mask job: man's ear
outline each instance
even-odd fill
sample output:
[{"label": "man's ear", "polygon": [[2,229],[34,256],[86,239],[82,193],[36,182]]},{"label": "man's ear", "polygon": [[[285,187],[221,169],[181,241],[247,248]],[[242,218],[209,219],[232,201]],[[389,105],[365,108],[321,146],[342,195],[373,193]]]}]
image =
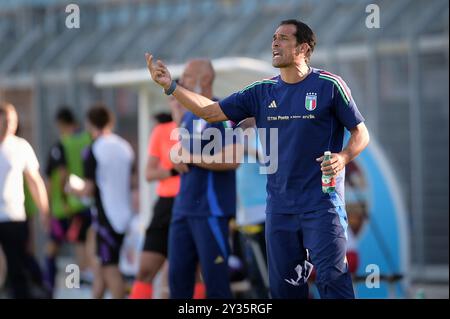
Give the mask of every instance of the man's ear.
[{"label": "man's ear", "polygon": [[307,43],[303,43],[299,46],[300,48],[300,52],[304,54],[305,56],[306,54],[307,53],[309,49],[309,45]]}]

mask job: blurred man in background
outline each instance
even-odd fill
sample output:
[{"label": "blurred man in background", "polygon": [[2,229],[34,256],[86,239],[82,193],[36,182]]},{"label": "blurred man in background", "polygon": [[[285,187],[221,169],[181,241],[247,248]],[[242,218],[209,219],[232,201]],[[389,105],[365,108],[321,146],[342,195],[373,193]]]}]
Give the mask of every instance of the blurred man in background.
[{"label": "blurred man in background", "polygon": [[29,235],[24,204],[24,176],[27,181],[30,192],[41,214],[41,218],[45,228],[48,228],[49,209],[47,195],[44,182],[39,172],[39,164],[33,149],[27,141],[15,135],[18,123],[18,117],[13,104],[2,102],[0,106],[0,242],[7,261],[7,278],[10,282],[11,294],[13,298],[31,298],[27,275],[27,244]]},{"label": "blurred man in background", "polygon": [[[175,198],[179,191],[180,181],[179,173],[175,168],[170,159],[170,149],[177,141],[171,138],[171,134],[177,127],[179,123],[172,120],[178,116],[164,113],[160,113],[155,116],[157,123],[153,129],[152,133],[149,140],[148,151],[148,157],[146,171],[146,178],[148,182],[159,181],[156,190],[158,197],[153,209],[153,216],[151,222],[147,228],[144,245],[140,259],[140,267],[130,295],[130,299],[148,299],[152,297],[152,282],[158,272],[162,267],[167,258],[169,226],[172,215],[172,209]],[[173,104],[178,104],[175,99],[171,97],[169,103],[172,110],[172,114],[177,111],[178,106]],[[168,297],[168,291],[164,291],[163,297]]]},{"label": "blurred man in background", "polygon": [[81,178],[84,178],[82,153],[91,144],[91,139],[87,132],[79,132],[77,121],[70,108],[63,106],[58,109],[55,118],[56,124],[59,134],[58,142],[50,149],[47,165],[46,172],[48,178],[47,187],[49,195],[51,212],[52,214],[50,232],[46,252],[46,283],[49,289],[53,292],[57,270],[55,258],[58,254],[61,245],[65,242],[75,243],[75,247],[76,261],[81,271],[81,276],[83,280],[86,275],[89,262],[85,244],[91,220],[90,215],[90,209],[77,198],[73,195],[66,193],[64,188],[71,174],[73,174]]},{"label": "blurred man in background", "polygon": [[86,153],[84,163],[85,180],[79,183],[69,181],[68,190],[78,196],[91,196],[95,198],[95,208],[92,208],[92,216],[96,234],[96,245],[101,264],[101,275],[105,284],[104,288],[94,292],[94,298],[102,298],[106,287],[114,299],[125,298],[125,283],[118,266],[121,248],[124,236],[132,216],[131,197],[131,178],[134,160],[134,153],[129,143],[117,135],[113,133],[114,118],[111,112],[103,105],[99,104],[92,107],[87,114],[87,128],[94,141]]},{"label": "blurred man in background", "polygon": [[[203,280],[205,284],[207,298],[231,298],[230,282],[228,264],[228,259],[230,251],[228,239],[229,229],[229,219],[235,215],[236,207],[236,193],[235,170],[239,165],[236,161],[225,164],[223,159],[226,153],[237,154],[236,144],[224,145],[225,127],[232,127],[229,122],[210,124],[190,112],[185,112],[180,122],[180,133],[181,141],[178,145],[180,152],[175,152],[172,161],[179,164],[176,168],[181,174],[180,192],[176,198],[173,210],[173,215],[169,233],[169,281],[171,298],[178,298],[189,299],[193,297],[197,264],[199,261]],[[189,89],[194,90],[202,97],[213,98],[212,87],[215,73],[209,60],[196,59],[188,62],[180,80],[180,85]],[[213,128],[220,131],[222,137],[220,141],[213,140],[215,144],[222,142],[222,147],[206,156],[202,156],[203,147],[210,141],[201,137],[203,132],[209,128]],[[189,147],[195,143],[201,145],[199,150]]]}]

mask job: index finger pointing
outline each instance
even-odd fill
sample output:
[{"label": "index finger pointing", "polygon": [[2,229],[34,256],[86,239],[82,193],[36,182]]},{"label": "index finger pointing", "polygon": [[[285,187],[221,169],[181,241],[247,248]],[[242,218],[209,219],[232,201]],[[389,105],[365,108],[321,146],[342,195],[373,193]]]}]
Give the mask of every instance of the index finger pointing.
[{"label": "index finger pointing", "polygon": [[149,68],[153,68],[152,62],[153,58],[153,56],[151,54],[147,53],[145,53],[145,57],[146,59],[147,65]]}]

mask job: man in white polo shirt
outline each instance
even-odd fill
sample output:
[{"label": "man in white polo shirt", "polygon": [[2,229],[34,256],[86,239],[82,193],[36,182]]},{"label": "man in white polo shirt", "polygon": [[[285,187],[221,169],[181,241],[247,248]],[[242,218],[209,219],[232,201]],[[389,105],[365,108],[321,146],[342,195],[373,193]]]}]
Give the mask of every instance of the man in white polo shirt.
[{"label": "man in white polo shirt", "polygon": [[3,102],[0,106],[0,244],[6,256],[8,272],[7,277],[10,281],[11,293],[12,298],[27,298],[31,297],[26,278],[26,259],[27,253],[26,248],[28,237],[28,233],[24,203],[23,175],[26,179],[32,196],[41,213],[41,217],[45,227],[48,222],[48,200],[45,185],[39,172],[39,164],[33,149],[27,141],[15,135],[18,123],[17,112],[12,104]]}]

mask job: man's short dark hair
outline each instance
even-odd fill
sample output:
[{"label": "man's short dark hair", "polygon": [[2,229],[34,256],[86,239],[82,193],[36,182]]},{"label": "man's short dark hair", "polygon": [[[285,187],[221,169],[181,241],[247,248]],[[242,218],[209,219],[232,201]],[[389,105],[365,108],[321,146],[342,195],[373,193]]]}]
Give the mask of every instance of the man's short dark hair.
[{"label": "man's short dark hair", "polygon": [[297,45],[299,45],[303,43],[307,43],[309,45],[310,49],[306,54],[307,60],[308,63],[312,53],[314,50],[316,43],[316,37],[314,33],[310,27],[306,24],[298,20],[294,19],[287,19],[289,20],[285,20],[281,21],[280,26],[283,25],[292,25],[296,26],[296,31],[295,35],[296,37]]},{"label": "man's short dark hair", "polygon": [[98,103],[93,105],[90,109],[87,114],[87,118],[90,124],[91,124],[96,128],[100,130],[104,129],[105,128],[110,125],[112,125],[114,121],[114,117],[110,110],[103,104],[102,103]]},{"label": "man's short dark hair", "polygon": [[60,107],[59,108],[56,114],[55,118],[57,122],[70,125],[75,124],[76,124],[76,120],[74,115],[70,108],[67,106],[64,105]]},{"label": "man's short dark hair", "polygon": [[160,124],[167,123],[173,121],[171,114],[166,112],[161,112],[154,115],[154,119]]}]

